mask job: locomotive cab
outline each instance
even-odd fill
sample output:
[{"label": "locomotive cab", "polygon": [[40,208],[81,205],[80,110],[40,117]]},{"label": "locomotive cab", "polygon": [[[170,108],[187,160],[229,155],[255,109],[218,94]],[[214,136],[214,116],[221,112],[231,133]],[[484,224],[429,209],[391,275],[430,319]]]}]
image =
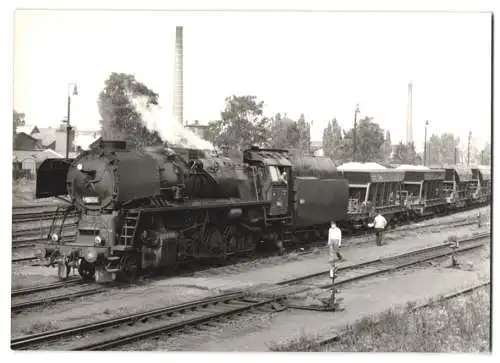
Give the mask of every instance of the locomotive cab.
[{"label": "locomotive cab", "polygon": [[293,183],[288,181],[292,180],[292,165],[288,159],[284,156],[285,150],[271,149],[261,149],[257,147],[252,148],[244,151],[244,162],[254,167],[257,181],[259,198],[271,202],[269,217],[272,219],[287,216],[291,213],[290,208],[293,204]]}]

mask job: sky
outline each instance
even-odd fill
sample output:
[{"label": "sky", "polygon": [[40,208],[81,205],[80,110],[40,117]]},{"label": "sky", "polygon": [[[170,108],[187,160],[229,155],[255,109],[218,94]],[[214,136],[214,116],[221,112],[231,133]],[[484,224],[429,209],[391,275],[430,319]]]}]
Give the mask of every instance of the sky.
[{"label": "sky", "polygon": [[[454,132],[465,146],[469,129],[478,147],[490,140],[491,116],[491,19],[489,14],[416,13],[219,13],[99,11],[18,10],[15,15],[14,44],[14,109],[25,113],[27,123],[42,126],[57,125],[66,115],[67,90],[69,81],[78,83],[79,95],[72,99],[71,121],[80,129],[97,129],[99,117],[96,100],[110,72],[130,73],[159,94],[162,108],[172,110],[175,26],[184,26],[184,118],[189,121],[198,120],[203,122],[219,118],[226,96],[252,94],[265,102],[264,114],[271,116],[278,112],[297,119],[302,112],[312,124],[312,140],[319,140],[328,121],[335,117],[343,128],[352,128],[356,103],[360,108],[360,117],[369,116],[391,133],[392,142],[405,141],[409,81],[413,83],[413,135],[418,149],[423,149],[425,120],[429,120],[428,137],[433,133]],[[169,123],[172,119],[160,119],[157,123]]]}]

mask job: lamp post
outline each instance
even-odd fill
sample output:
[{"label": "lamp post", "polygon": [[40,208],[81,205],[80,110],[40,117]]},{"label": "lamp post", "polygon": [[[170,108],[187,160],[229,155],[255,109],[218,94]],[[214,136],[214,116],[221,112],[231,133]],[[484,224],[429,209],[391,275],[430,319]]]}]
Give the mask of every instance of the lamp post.
[{"label": "lamp post", "polygon": [[[70,158],[69,157],[70,140],[70,136],[72,128],[70,121],[71,107],[71,98],[72,94],[74,96],[78,95],[77,87],[77,83],[69,83],[68,86],[67,107],[67,116],[66,137],[66,159]],[[72,88],[72,93],[71,91]]]},{"label": "lamp post", "polygon": [[357,119],[357,115],[358,115],[360,111],[359,108],[359,104],[356,105],[356,106],[354,118],[354,122],[353,137],[353,162],[355,162],[356,150],[356,137]]},{"label": "lamp post", "polygon": [[430,121],[426,120],[425,124],[425,128],[424,145],[424,166],[426,166],[427,156],[427,128],[429,124],[429,122]]}]

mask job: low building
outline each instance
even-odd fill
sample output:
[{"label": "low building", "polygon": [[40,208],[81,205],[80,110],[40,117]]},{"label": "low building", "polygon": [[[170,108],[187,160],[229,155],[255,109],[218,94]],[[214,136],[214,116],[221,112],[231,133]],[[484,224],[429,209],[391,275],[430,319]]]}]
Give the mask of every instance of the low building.
[{"label": "low building", "polygon": [[22,150],[26,151],[35,150],[42,150],[43,148],[41,141],[31,135],[24,132],[16,133],[14,137],[13,144],[13,149],[16,150]]},{"label": "low building", "polygon": [[28,178],[34,179],[36,176],[36,171],[39,165],[45,160],[49,158],[64,158],[64,156],[50,149],[43,150],[14,150],[13,155],[13,169],[22,172],[17,175],[22,175]]}]

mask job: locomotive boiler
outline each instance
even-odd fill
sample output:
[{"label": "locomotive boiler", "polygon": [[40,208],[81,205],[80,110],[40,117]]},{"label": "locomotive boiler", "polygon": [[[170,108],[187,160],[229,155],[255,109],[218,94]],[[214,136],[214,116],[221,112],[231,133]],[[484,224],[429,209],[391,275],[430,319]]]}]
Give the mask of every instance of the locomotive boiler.
[{"label": "locomotive boiler", "polygon": [[62,223],[53,223],[50,234],[55,248],[40,251],[41,255],[50,256],[51,265],[57,265],[60,278],[65,278],[73,267],[85,278],[105,281],[121,276],[128,279],[140,270],[163,267],[174,268],[180,261],[243,253],[255,250],[259,243],[277,244],[277,239],[283,236],[289,217],[288,204],[284,202],[288,197],[288,185],[280,178],[275,178],[275,166],[258,163],[250,164],[238,163],[230,159],[207,156],[197,150],[182,156],[174,150],[163,147],[150,148],[143,151],[127,149],[125,141],[100,141],[73,160],[48,159],[39,167],[36,198],[58,197],[68,202],[69,208],[60,212],[63,222],[68,209],[75,209],[80,213],[75,242],[62,239]]}]

